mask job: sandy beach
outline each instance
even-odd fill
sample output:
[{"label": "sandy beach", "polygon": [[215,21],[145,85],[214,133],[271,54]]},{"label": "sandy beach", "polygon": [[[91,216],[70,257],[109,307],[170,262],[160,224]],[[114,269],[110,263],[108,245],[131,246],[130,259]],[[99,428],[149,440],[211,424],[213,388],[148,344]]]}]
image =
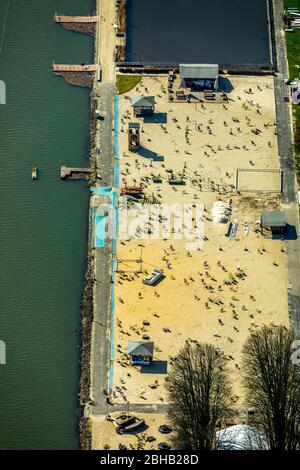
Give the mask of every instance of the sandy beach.
[{"label": "sandy beach", "polygon": [[[159,207],[175,204],[192,212],[190,229],[183,223],[180,234],[172,230],[168,239],[161,232],[166,223],[164,218],[146,220],[136,225],[136,230],[119,239],[117,245],[118,270],[115,274],[115,323],[114,334],[115,354],[110,399],[116,406],[128,404],[134,413],[134,404],[167,404],[168,400],[164,385],[168,370],[186,339],[214,344],[227,359],[234,395],[233,406],[242,420],[247,416],[242,385],[241,349],[248,335],[263,324],[288,324],[287,290],[288,286],[285,246],[281,239],[272,239],[270,232],[261,233],[260,220],[262,212],[282,209],[280,199],[281,179],[277,143],[273,79],[269,77],[234,76],[228,78],[232,87],[228,102],[182,103],[168,101],[167,78],[146,76],[131,92],[119,96],[120,187],[143,187],[145,213],[154,202]],[[126,353],[128,341],[148,339],[154,342],[154,357],[151,366],[132,366]],[[118,435],[107,430],[113,426],[102,417],[93,421],[93,447],[101,449],[106,444],[116,449],[120,440]],[[131,96],[155,96],[155,115],[150,118],[138,119],[134,117],[130,101]],[[140,123],[141,129],[141,146],[137,153],[128,151],[128,122]],[[145,285],[142,281],[154,268],[163,269],[165,278],[155,287]],[[148,426],[158,426],[166,421],[165,415],[143,414]],[[224,224],[216,216],[220,204],[231,208]],[[199,207],[204,208],[201,216],[202,230],[197,231],[196,213]],[[183,185],[173,186],[168,183],[170,176],[185,180]],[[230,222],[238,226],[234,237],[227,237]],[[126,437],[128,444],[136,445],[138,436]],[[160,237],[154,235],[155,227],[159,227]],[[119,213],[121,219],[123,210],[120,202]],[[160,179],[161,183],[153,182],[153,177]]]},{"label": "sandy beach", "polygon": [[[132,272],[138,269],[136,263],[128,261],[120,265],[123,272],[117,273],[115,289],[117,321],[115,331],[116,357],[114,367],[113,402],[148,403],[165,403],[167,399],[164,388],[165,377],[174,357],[187,338],[214,344],[227,355],[237,406],[243,406],[243,392],[241,388],[241,348],[248,334],[254,329],[265,323],[287,323],[287,278],[284,248],[282,240],[273,240],[260,232],[259,225],[261,211],[278,209],[280,205],[278,175],[279,166],[275,122],[273,80],[267,77],[229,77],[233,87],[228,103],[169,103],[166,91],[166,78],[146,77],[138,87],[130,92],[130,96],[147,95],[156,96],[156,122],[149,123],[133,118],[130,101],[126,95],[120,96],[120,123],[121,175],[122,185],[130,186],[143,184],[146,195],[165,204],[204,204],[204,245],[200,251],[189,251],[185,240],[143,240],[133,237],[118,243],[117,258],[139,260],[142,245],[143,273]],[[149,367],[131,367],[126,357],[127,341],[141,339],[146,334],[155,343],[154,363]],[[232,200],[232,219],[239,224],[236,236],[231,240],[226,236],[227,224],[214,223],[211,212],[217,200],[227,202]],[[127,129],[129,121],[140,122],[142,127],[141,142],[143,151],[135,154],[128,152]],[[273,173],[256,172],[247,174],[243,184],[257,191],[236,193],[235,186],[237,169],[277,170]],[[142,280],[154,267],[163,269],[166,277],[157,287],[143,285]],[[174,188],[168,184],[167,180],[170,169],[176,175],[186,174],[186,185]],[[148,157],[153,153],[164,156],[164,162],[158,162]],[[151,182],[152,175],[163,177],[160,185]],[[268,289],[272,289],[272,296],[268,295]],[[144,320],[149,322],[148,326],[143,325]]]}]

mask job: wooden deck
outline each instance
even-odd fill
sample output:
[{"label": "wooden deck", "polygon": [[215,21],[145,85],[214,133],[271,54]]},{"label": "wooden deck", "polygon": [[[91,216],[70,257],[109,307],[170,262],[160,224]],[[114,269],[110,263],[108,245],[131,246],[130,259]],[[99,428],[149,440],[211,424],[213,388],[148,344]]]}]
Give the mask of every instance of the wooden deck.
[{"label": "wooden deck", "polygon": [[55,15],[55,17],[54,18],[56,23],[94,23],[98,22],[99,18],[98,16],[73,16],[59,15]]},{"label": "wooden deck", "polygon": [[99,67],[95,64],[76,65],[68,64],[53,64],[53,72],[61,73],[62,72],[96,72],[98,68]]}]

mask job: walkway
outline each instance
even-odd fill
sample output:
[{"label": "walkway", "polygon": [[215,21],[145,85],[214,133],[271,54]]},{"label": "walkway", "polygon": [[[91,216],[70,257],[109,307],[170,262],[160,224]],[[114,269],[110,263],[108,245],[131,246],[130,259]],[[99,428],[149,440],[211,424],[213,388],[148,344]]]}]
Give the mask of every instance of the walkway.
[{"label": "walkway", "polygon": [[96,16],[71,16],[59,15],[55,15],[54,20],[55,18],[55,22],[60,23],[94,23],[98,21],[100,17]]},{"label": "walkway", "polygon": [[[91,397],[93,401],[97,403],[97,408],[101,415],[107,412],[107,408],[106,397],[103,393],[103,389],[107,389],[108,385],[110,364],[110,344],[112,283],[111,285],[112,273],[112,244],[110,240],[105,240],[105,246],[99,249],[95,252],[94,265],[95,276],[94,293],[94,318],[92,336],[91,365]],[[113,182],[114,162],[113,135],[112,131],[113,127],[114,113],[114,87],[113,83],[106,82],[95,85],[94,92],[98,99],[98,106],[101,110],[101,114],[105,116],[105,120],[98,120],[96,126],[96,146],[100,148],[100,153],[97,157],[97,170],[100,172],[103,186],[111,187]],[[109,203],[108,197],[103,197],[103,203]]]},{"label": "walkway", "polygon": [[97,71],[98,67],[97,65],[93,64],[78,65],[62,64],[53,64],[53,72],[93,72]]},{"label": "walkway", "polygon": [[115,16],[116,14],[116,5],[114,0],[100,0],[100,22],[99,27],[100,33],[99,42],[100,40],[99,53],[99,62],[101,66],[102,70],[102,80],[115,81],[115,66],[114,59],[116,44],[116,31],[113,26],[116,20]]},{"label": "walkway", "polygon": [[[125,412],[129,412],[151,414],[151,413],[156,414],[166,414],[168,410],[168,404],[139,404],[131,403],[133,404],[125,403],[123,404],[107,405],[107,409],[106,409],[105,413],[113,413],[118,412],[120,413]],[[98,405],[94,406],[89,405],[89,414],[92,414],[94,416],[99,416],[103,415],[103,406]]]}]

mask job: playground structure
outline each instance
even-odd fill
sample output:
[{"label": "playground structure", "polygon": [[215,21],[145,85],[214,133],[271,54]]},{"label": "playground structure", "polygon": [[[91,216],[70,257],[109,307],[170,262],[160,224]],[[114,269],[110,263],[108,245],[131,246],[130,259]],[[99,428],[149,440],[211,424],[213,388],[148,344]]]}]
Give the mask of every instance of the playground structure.
[{"label": "playground structure", "polygon": [[140,146],[140,124],[131,122],[129,123],[128,134],[128,145],[129,151],[133,152],[137,152]]}]

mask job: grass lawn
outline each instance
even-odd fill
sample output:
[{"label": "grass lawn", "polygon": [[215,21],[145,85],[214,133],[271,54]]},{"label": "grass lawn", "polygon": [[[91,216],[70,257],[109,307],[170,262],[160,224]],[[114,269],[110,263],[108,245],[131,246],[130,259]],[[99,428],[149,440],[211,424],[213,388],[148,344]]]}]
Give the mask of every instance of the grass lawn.
[{"label": "grass lawn", "polygon": [[[287,50],[289,69],[289,79],[300,79],[300,29],[295,29],[294,32],[289,33],[285,33],[286,38]],[[298,176],[298,180],[300,177],[300,111],[300,105],[295,105],[297,106],[293,106],[294,123],[295,143],[295,150],[297,158]],[[300,10],[300,0],[284,0],[284,5],[285,9],[290,8],[297,8]]]},{"label": "grass lawn", "polygon": [[141,80],[141,76],[133,75],[118,75],[117,78],[117,88],[118,94],[122,94],[127,92],[134,88]]},{"label": "grass lawn", "polygon": [[[300,29],[295,29],[293,33],[286,33],[286,37],[287,49],[289,65],[289,71],[290,79],[295,79],[300,77]],[[297,8],[300,10],[300,0],[285,0],[284,3],[285,9],[290,8]]]},{"label": "grass lawn", "polygon": [[300,105],[295,105],[293,106],[294,126],[294,138],[295,148],[297,163],[297,168],[299,184],[300,184]]}]

